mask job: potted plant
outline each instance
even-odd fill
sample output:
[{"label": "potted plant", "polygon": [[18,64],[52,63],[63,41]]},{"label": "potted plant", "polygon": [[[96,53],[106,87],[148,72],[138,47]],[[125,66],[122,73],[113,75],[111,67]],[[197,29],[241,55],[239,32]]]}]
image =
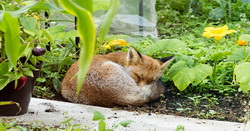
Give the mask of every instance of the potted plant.
[{"label": "potted plant", "polygon": [[[6,11],[0,10],[0,116],[20,115],[26,113],[28,109],[28,107],[37,76],[39,76],[42,63],[45,59],[41,56],[45,53],[45,46],[50,40],[49,36],[49,32],[41,28],[40,21],[40,17],[34,12],[30,11],[32,8],[38,10],[42,10],[50,3],[40,2],[34,2],[29,4],[14,11]],[[17,8],[14,4],[12,8]]]}]

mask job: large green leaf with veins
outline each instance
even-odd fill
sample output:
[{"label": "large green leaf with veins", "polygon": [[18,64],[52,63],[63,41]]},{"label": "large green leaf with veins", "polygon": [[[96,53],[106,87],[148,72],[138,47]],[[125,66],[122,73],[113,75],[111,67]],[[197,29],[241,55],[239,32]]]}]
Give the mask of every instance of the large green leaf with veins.
[{"label": "large green leaf with veins", "polygon": [[212,74],[212,67],[204,64],[199,64],[193,67],[189,67],[187,63],[184,61],[179,61],[170,68],[169,73],[170,77],[174,82],[175,86],[181,91],[185,90],[192,82],[197,85],[201,82],[208,76]]},{"label": "large green leaf with veins", "polygon": [[236,77],[236,81],[240,84],[240,88],[245,92],[246,92],[250,90],[250,64],[249,62],[247,63],[243,63],[235,66],[234,73]]}]

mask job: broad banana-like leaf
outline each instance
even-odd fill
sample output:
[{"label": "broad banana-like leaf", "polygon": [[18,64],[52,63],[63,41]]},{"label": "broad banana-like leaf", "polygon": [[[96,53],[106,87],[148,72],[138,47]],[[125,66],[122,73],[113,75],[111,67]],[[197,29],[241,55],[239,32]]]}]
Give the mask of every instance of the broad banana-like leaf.
[{"label": "broad banana-like leaf", "polygon": [[[94,21],[92,15],[91,9],[92,9],[92,0],[83,0],[85,1],[79,0],[59,0],[59,1],[64,9],[69,13],[77,17],[77,30],[80,36],[81,41],[80,43],[81,48],[79,60],[79,70],[77,74],[77,94],[79,94],[80,90],[81,89],[89,67],[92,60],[93,54],[94,54],[96,37],[96,33],[94,25]],[[86,5],[91,6],[91,7],[85,7]]]}]

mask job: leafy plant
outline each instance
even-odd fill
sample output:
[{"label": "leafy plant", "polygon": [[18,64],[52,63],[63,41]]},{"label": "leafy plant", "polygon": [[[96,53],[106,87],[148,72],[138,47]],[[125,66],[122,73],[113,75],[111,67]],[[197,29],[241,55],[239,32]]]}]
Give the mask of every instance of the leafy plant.
[{"label": "leafy plant", "polygon": [[113,128],[112,129],[108,129],[107,125],[105,121],[106,118],[105,117],[102,113],[98,111],[94,111],[93,121],[99,121],[98,124],[98,131],[112,131],[120,126],[127,127],[127,125],[128,125],[133,122],[132,120],[128,120],[122,121],[117,124],[113,124]]},{"label": "leafy plant", "polygon": [[178,125],[175,130],[176,131],[185,131],[185,127],[182,125]]},{"label": "leafy plant", "polygon": [[4,88],[10,82],[15,80],[16,85],[17,87],[17,80],[24,76],[33,76],[32,70],[37,70],[34,66],[38,63],[42,61],[46,61],[41,55],[45,54],[45,49],[38,47],[46,44],[49,40],[48,36],[42,34],[47,30],[40,28],[40,24],[36,18],[29,16],[29,13],[33,11],[33,12],[38,11],[49,9],[57,10],[57,8],[46,2],[42,1],[43,2],[32,2],[24,6],[18,8],[13,5],[9,7],[10,11],[5,10],[5,5],[1,5],[4,10],[0,10],[0,39],[1,45],[0,50],[0,65],[1,69],[0,72],[1,76],[0,79],[1,83],[0,86],[0,90]]}]

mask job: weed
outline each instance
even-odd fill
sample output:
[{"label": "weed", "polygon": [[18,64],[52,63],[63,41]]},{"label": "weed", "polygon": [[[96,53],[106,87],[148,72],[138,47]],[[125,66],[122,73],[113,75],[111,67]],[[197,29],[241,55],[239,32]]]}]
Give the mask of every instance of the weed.
[{"label": "weed", "polygon": [[174,131],[185,131],[185,129],[183,125],[178,125]]}]

